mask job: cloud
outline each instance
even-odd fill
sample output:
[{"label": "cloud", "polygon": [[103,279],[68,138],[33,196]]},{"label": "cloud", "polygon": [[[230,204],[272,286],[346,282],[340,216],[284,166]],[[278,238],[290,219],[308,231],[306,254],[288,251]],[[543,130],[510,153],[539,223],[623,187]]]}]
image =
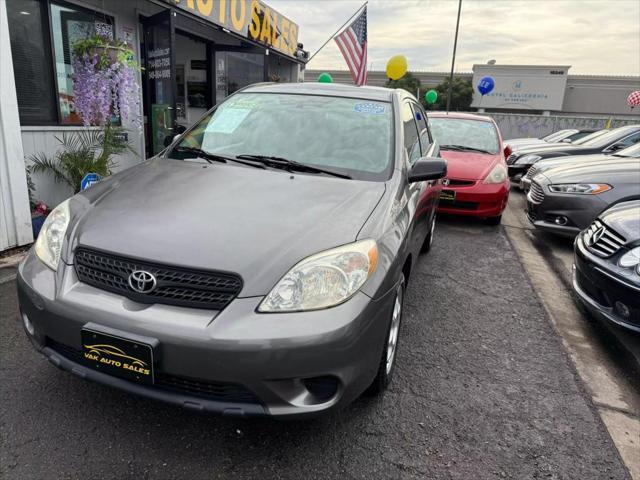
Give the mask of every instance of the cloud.
[{"label": "cloud", "polygon": [[[456,65],[456,71],[471,71],[472,65],[493,59],[502,64],[542,64],[571,65],[570,74],[640,75],[640,1],[634,0],[463,0]],[[383,69],[389,57],[398,53],[406,54],[411,69],[447,71],[450,67],[458,2],[454,0],[370,0],[368,7],[369,62],[376,69]],[[301,41],[312,53],[364,3],[357,0],[265,0],[273,7],[299,24]],[[309,63],[309,68],[319,69],[347,68],[334,42],[332,41]]]}]

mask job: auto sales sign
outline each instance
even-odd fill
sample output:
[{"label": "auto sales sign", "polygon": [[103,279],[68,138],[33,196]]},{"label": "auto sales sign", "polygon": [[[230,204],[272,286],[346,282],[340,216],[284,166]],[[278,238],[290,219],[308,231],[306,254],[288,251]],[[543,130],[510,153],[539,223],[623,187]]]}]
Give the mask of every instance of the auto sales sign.
[{"label": "auto sales sign", "polygon": [[268,6],[260,0],[165,0],[181,9],[192,13],[226,29],[288,56],[295,58],[298,40],[298,25]]}]

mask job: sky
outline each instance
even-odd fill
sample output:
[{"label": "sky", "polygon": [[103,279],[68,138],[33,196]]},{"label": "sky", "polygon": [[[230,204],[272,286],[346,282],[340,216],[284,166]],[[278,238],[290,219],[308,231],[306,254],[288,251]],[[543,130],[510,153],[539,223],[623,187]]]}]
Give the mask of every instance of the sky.
[{"label": "sky", "polygon": [[[474,63],[485,63],[493,58],[501,64],[570,65],[569,74],[625,75],[640,75],[640,0],[463,0],[455,71],[470,72]],[[408,57],[409,70],[446,71],[450,70],[458,2],[454,0],[368,0],[368,53],[370,69],[384,70],[387,60],[396,53]],[[297,23],[300,27],[299,40],[312,54],[363,4],[363,0],[266,0],[267,4]],[[335,42],[332,41],[307,65],[309,69],[347,69]]]}]

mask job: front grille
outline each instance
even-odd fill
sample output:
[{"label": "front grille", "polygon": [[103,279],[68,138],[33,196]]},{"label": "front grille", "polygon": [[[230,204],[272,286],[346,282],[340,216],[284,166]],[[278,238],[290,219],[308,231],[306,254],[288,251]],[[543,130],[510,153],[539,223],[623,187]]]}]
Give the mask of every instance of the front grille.
[{"label": "front grille", "polygon": [[161,389],[209,399],[217,401],[236,403],[251,403],[255,404],[260,403],[259,399],[251,392],[240,385],[206,381],[183,377],[169,375],[158,372],[155,376],[155,381],[154,386]]},{"label": "front grille", "polygon": [[531,184],[530,190],[528,194],[528,198],[531,203],[535,204],[539,204],[543,202],[545,196],[543,189],[537,182],[533,181]]},{"label": "front grille", "polygon": [[[154,388],[215,401],[234,403],[247,403],[258,404],[262,402],[250,391],[241,385],[227,383],[207,381],[167,374],[159,371],[154,372]],[[46,340],[46,346],[66,358],[76,363],[84,364],[84,359],[81,351],[47,337]]]},{"label": "front grille", "polygon": [[626,239],[602,223],[600,220],[596,219],[585,231],[583,239],[588,249],[595,254],[604,258],[612,256],[626,243]]},{"label": "front grille", "polygon": [[[221,310],[227,306],[240,291],[242,287],[242,279],[234,274],[211,271],[204,271],[178,267],[161,265],[140,261],[80,247],[75,252],[75,269],[80,281],[101,289],[120,294],[140,303],[159,303],[198,308]],[[138,293],[131,288],[128,281],[130,274],[137,270],[143,270],[152,274],[156,279],[156,288],[149,293]]]},{"label": "front grille", "polygon": [[475,184],[475,181],[471,180],[450,179],[449,180],[448,186],[471,186]]},{"label": "front grille", "polygon": [[524,178],[531,179],[536,175],[538,169],[534,166],[531,166],[527,172],[527,173]]}]

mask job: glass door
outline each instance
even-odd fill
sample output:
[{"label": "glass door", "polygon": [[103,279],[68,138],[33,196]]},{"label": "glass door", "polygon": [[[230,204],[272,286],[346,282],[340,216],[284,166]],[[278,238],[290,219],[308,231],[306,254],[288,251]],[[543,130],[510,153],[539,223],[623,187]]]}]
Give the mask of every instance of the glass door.
[{"label": "glass door", "polygon": [[163,150],[171,141],[175,135],[176,119],[176,79],[175,56],[174,48],[175,44],[174,17],[175,13],[168,9],[143,20],[143,24],[145,51],[145,65],[146,89],[145,108],[146,126],[150,152],[154,155]]}]

